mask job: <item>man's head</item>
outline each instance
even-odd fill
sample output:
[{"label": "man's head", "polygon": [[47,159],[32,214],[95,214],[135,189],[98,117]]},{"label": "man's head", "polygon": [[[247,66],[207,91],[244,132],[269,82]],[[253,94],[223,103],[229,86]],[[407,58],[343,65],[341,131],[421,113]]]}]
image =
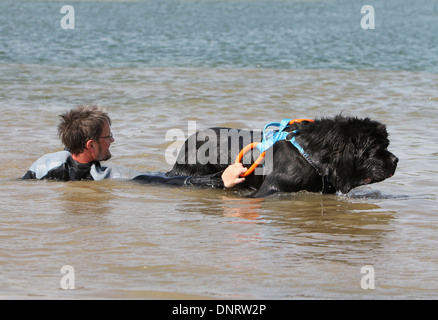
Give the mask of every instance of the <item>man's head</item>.
[{"label": "man's head", "polygon": [[110,145],[114,140],[110,129],[111,121],[106,111],[102,106],[92,105],[82,105],[61,115],[61,121],[58,127],[58,133],[64,146],[74,155],[79,155],[84,154],[87,161],[102,161],[110,159],[111,155],[109,149]]}]

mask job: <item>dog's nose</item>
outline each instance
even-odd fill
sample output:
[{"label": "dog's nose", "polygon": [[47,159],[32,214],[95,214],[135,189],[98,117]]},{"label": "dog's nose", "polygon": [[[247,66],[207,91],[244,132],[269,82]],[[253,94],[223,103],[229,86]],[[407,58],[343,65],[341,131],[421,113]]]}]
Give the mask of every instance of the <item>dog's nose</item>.
[{"label": "dog's nose", "polygon": [[397,164],[399,160],[395,155],[392,155],[391,160],[393,164]]}]

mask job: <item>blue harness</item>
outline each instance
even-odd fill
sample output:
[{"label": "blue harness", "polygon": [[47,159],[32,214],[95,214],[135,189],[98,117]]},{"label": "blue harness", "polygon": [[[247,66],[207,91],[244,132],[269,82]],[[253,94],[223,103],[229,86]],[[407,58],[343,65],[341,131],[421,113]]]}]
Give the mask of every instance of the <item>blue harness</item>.
[{"label": "blue harness", "polygon": [[[314,120],[306,119],[297,119],[293,120],[289,119],[284,119],[279,123],[274,122],[266,125],[263,130],[263,142],[254,142],[242,149],[236,159],[235,163],[239,163],[242,159],[243,155],[250,150],[255,147],[261,152],[260,156],[246,172],[240,176],[243,177],[250,175],[258,165],[262,162],[267,150],[277,142],[282,140],[289,141],[299,152],[303,157],[315,170],[322,178],[322,193],[333,191],[328,179],[310,157],[296,140],[297,130],[290,132],[284,130],[297,122],[299,123],[303,121],[312,122]],[[277,126],[279,130],[272,130],[267,133],[267,128],[272,126]]]},{"label": "blue harness", "polygon": [[[283,131],[288,127],[290,127],[290,123],[292,119],[284,119],[279,123],[273,122],[266,125],[263,130],[263,141],[255,147],[262,153],[269,149],[271,147],[277,142],[283,140],[289,141],[300,153],[309,163],[316,170],[318,174],[322,175],[320,170],[310,157],[304,150],[300,144],[296,140],[295,134],[299,131],[297,130],[290,132]],[[272,130],[266,133],[266,129],[272,126],[278,127],[278,130]]]}]

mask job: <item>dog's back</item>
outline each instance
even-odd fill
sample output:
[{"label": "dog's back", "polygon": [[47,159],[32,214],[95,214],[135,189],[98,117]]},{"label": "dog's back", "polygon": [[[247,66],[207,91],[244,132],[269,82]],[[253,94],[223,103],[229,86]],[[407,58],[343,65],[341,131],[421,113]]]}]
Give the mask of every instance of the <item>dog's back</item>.
[{"label": "dog's back", "polygon": [[[216,127],[198,131],[187,139],[178,154],[176,162],[171,170],[165,174],[168,176],[199,176],[217,173],[226,169],[230,164],[234,163],[239,153],[244,147],[253,142],[259,142],[263,139],[261,130],[259,131],[221,127]],[[243,157],[242,162],[245,166],[250,166],[260,154],[256,148],[253,152],[249,153]]]}]

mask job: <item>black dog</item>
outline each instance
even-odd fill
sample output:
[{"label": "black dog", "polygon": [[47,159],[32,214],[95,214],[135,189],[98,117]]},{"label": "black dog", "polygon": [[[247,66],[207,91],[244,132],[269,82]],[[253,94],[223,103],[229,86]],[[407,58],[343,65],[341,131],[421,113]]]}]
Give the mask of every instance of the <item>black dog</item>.
[{"label": "black dog", "polygon": [[[263,197],[278,192],[297,192],[303,189],[312,192],[334,193],[339,191],[345,193],[358,186],[382,181],[394,174],[399,159],[387,150],[389,142],[385,125],[367,118],[361,119],[351,117],[335,116],[337,117],[295,123],[285,129],[289,135],[286,139],[276,142],[266,153],[263,164],[252,174],[246,177],[246,181],[238,186],[253,189],[252,197]],[[187,139],[178,156],[177,162],[167,176],[189,175],[196,176],[212,174],[222,171],[230,164],[234,163],[240,150],[248,144],[263,139],[261,132],[226,128],[214,128],[200,131]],[[259,155],[258,149],[250,156],[243,157],[244,166],[250,166]],[[289,142],[293,136],[299,147]]]}]

